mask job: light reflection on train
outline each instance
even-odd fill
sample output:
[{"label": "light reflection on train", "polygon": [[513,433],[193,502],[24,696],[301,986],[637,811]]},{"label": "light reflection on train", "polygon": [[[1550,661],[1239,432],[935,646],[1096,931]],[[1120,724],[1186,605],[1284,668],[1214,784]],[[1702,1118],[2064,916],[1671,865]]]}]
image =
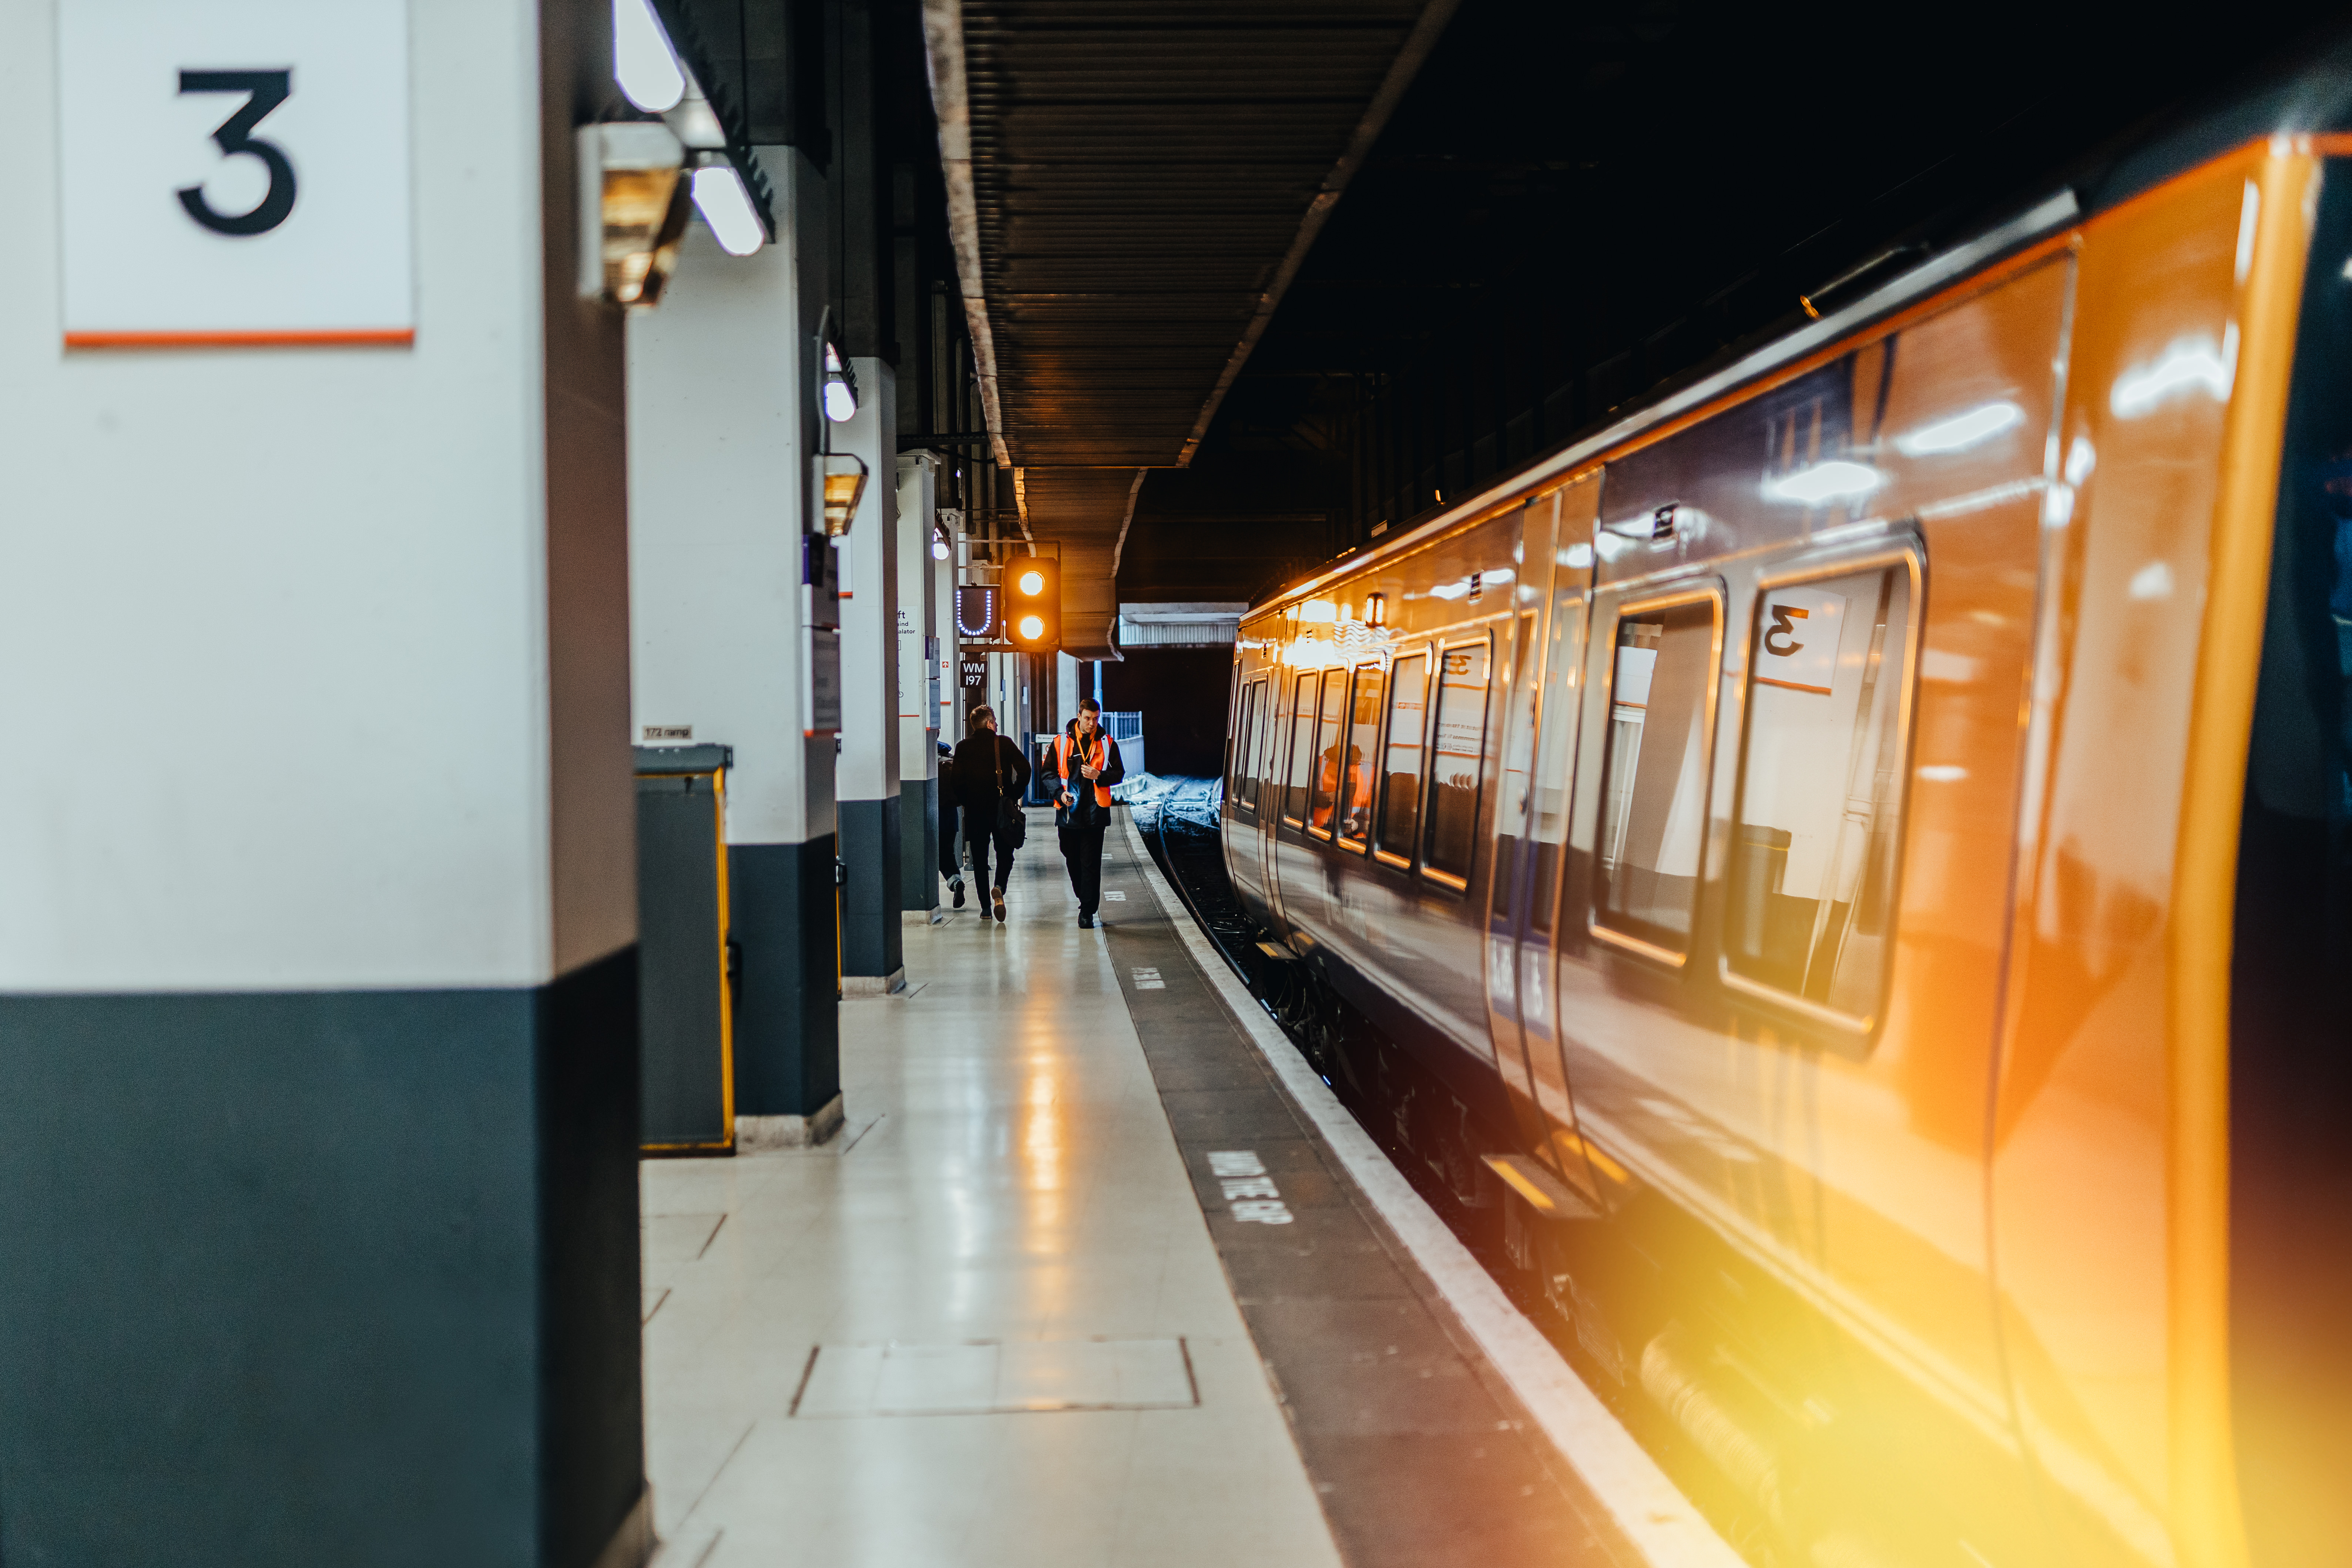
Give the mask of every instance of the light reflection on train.
[{"label": "light reflection on train", "polygon": [[1223,839],[1236,891],[1344,1018],[1321,1065],[1497,1234],[1590,1377],[1719,1489],[1726,1528],[1759,1560],[1832,1563],[2299,1564],[2352,1561],[2343,1294],[2352,1247],[2342,1141],[2346,899],[2343,668],[2352,605],[2352,145],[2308,136],[2256,142],[2116,192],[2051,203],[1944,265],[1253,611],[1237,654]]}]

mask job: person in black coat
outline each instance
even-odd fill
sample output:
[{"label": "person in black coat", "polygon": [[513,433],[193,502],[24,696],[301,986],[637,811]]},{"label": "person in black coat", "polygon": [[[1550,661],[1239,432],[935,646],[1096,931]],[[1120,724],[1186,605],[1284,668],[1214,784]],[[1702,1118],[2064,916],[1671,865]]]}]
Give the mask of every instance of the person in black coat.
[{"label": "person in black coat", "polygon": [[1099,704],[1091,697],[1081,700],[1079,712],[1055,746],[1055,767],[1059,775],[1057,824],[1061,848],[1080,909],[1078,923],[1082,928],[1093,928],[1099,902],[1103,841],[1110,818],[1110,789],[1124,779],[1123,762],[1116,741],[1101,728]]},{"label": "person in black coat", "polygon": [[[1015,830],[1005,823],[1002,803],[1010,800],[1016,814],[1032,769],[1019,746],[997,733],[992,709],[980,705],[970,713],[971,732],[956,748],[950,765],[956,796],[961,807],[965,842],[971,853],[975,881],[990,886],[993,917],[1000,923],[1006,919],[1004,894],[1015,847]],[[991,879],[991,846],[996,850],[994,877]]]}]

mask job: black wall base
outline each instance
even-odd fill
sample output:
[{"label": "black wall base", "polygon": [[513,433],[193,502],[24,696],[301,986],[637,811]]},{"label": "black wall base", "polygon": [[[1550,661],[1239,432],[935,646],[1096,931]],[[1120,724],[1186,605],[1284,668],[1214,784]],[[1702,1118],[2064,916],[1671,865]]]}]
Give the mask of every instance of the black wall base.
[{"label": "black wall base", "polygon": [[740,983],[733,1032],[737,1116],[814,1115],[840,1092],[837,975],[839,931],[835,876],[835,839],[828,836],[802,844],[738,845],[730,847],[730,930],[740,949]]},{"label": "black wall base", "polygon": [[902,878],[899,795],[881,800],[841,800],[837,804],[846,875],[842,948],[844,974],[861,976],[887,976],[903,967],[903,940],[899,911],[899,889]]},{"label": "black wall base", "polygon": [[639,1333],[635,953],[631,949],[535,990],[0,997],[0,1563],[238,1568],[447,1563],[588,1568],[644,1494]]},{"label": "black wall base", "polygon": [[936,777],[920,781],[904,780],[901,786],[899,838],[901,875],[898,906],[901,912],[929,910],[939,905],[940,882],[937,868],[940,856],[939,783]]}]

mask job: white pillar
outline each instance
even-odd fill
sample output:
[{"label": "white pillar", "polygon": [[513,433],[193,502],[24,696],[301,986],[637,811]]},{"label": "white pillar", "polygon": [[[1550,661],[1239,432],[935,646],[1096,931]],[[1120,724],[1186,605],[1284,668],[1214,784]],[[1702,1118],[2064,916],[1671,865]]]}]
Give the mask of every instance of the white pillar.
[{"label": "white pillar", "polygon": [[958,584],[958,562],[962,559],[966,549],[960,511],[938,512],[950,547],[947,558],[933,561],[934,636],[937,653],[938,685],[932,725],[938,736],[951,747],[963,738],[962,714],[976,697],[968,698],[961,689],[960,637],[955,621],[955,590]]},{"label": "white pillar", "polygon": [[1076,720],[1079,699],[1087,693],[1082,691],[1079,683],[1078,661],[1068,654],[1057,651],[1054,662],[1055,722],[1057,727],[1066,727]]},{"label": "white pillar", "polygon": [[815,382],[814,329],[824,294],[811,284],[800,196],[814,175],[794,149],[771,146],[758,153],[779,190],[777,242],[742,258],[727,256],[699,224],[690,227],[662,304],[630,320],[631,576],[635,651],[632,732],[640,742],[688,740],[733,748],[726,803],[730,934],[739,962],[732,1050],[738,1137],[744,1148],[822,1138],[840,1119],[836,967],[835,735],[812,710],[811,639],[832,637],[830,597],[803,582],[808,542],[825,550],[812,505]]},{"label": "white pillar", "polygon": [[[152,1562],[210,1568],[272,1562],[641,1563],[653,1543],[640,1428],[635,941],[622,313],[577,293],[575,121],[614,98],[604,0],[346,0],[332,6],[0,0],[0,143],[9,148],[13,258],[0,311],[0,1451],[9,1562]],[[289,170],[286,208],[257,233],[207,227],[173,193],[195,179],[214,214],[267,213],[263,159],[219,154],[208,133],[250,107]],[[174,89],[184,68],[276,77],[281,109],[252,83]]]},{"label": "white pillar", "polygon": [[934,537],[939,458],[921,450],[896,458],[898,594],[897,617],[900,875],[898,906],[904,920],[928,924],[939,904],[938,714]]},{"label": "white pillar", "polygon": [[854,418],[832,426],[833,449],[856,454],[866,462],[869,478],[856,517],[841,550],[848,558],[849,591],[845,594],[841,619],[842,742],[836,788],[845,873],[842,942],[843,988],[848,994],[887,991],[903,983],[903,942],[899,922],[900,734],[898,714],[898,555],[895,383],[891,366],[878,358],[856,357],[851,362],[861,397]]}]

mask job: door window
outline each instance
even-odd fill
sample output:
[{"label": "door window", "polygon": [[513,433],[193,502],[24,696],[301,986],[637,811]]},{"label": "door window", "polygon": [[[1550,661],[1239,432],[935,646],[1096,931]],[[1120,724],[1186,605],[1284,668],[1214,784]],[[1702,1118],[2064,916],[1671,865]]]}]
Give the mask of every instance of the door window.
[{"label": "door window", "polygon": [[1489,905],[1496,921],[1508,924],[1518,870],[1518,851],[1530,808],[1529,786],[1534,761],[1538,667],[1535,642],[1538,616],[1532,610],[1520,615],[1512,646],[1513,675],[1507,700],[1496,828],[1496,854]]},{"label": "door window", "polygon": [[1585,609],[1581,589],[1557,594],[1552,615],[1550,647],[1546,658],[1540,740],[1534,791],[1532,837],[1536,860],[1531,923],[1538,931],[1549,931],[1567,826],[1579,694],[1576,674],[1581,658]]},{"label": "door window", "polygon": [[1295,681],[1294,702],[1290,731],[1291,743],[1284,777],[1287,791],[1283,818],[1293,826],[1304,825],[1307,790],[1313,753],[1316,679],[1314,674],[1301,675]]},{"label": "door window", "polygon": [[1473,861],[1483,767],[1486,718],[1491,665],[1491,641],[1485,639],[1444,648],[1441,655],[1431,786],[1431,802],[1423,854],[1423,873],[1458,888],[1466,887]]},{"label": "door window", "polygon": [[1378,735],[1382,693],[1382,669],[1377,663],[1360,666],[1355,673],[1345,747],[1345,771],[1342,782],[1339,837],[1348,847],[1361,851],[1370,833],[1372,802],[1372,769],[1378,755]]},{"label": "door window", "polygon": [[1427,688],[1428,654],[1417,652],[1396,659],[1391,674],[1376,852],[1391,865],[1409,866],[1418,819]]},{"label": "door window", "polygon": [[1235,751],[1233,767],[1233,794],[1238,806],[1254,811],[1256,802],[1257,732],[1260,694],[1265,682],[1253,679],[1242,688],[1239,720],[1235,727]]},{"label": "door window", "polygon": [[1320,716],[1315,733],[1313,784],[1307,829],[1318,837],[1331,837],[1335,809],[1345,770],[1342,733],[1349,671],[1332,668],[1322,676]]},{"label": "door window", "polygon": [[1712,595],[1627,608],[1617,620],[1613,647],[1594,926],[1601,935],[1616,934],[1677,959],[1687,952],[1706,837],[1708,757],[1720,621],[1717,601]]},{"label": "door window", "polygon": [[1726,924],[1726,958],[1732,973],[1859,1020],[1876,1014],[1888,955],[1905,759],[1912,610],[1911,570],[1907,563],[1771,586],[1759,595],[1751,647]]}]

